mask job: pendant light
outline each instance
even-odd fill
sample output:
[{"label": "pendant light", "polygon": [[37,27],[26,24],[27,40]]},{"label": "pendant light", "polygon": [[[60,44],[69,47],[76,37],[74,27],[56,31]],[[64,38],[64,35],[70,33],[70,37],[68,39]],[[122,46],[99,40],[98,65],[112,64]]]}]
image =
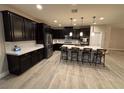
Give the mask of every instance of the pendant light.
[{"label": "pendant light", "polygon": [[[84,36],[83,35],[83,32],[80,32],[80,37]],[[83,28],[83,17],[81,17],[82,23],[82,28]],[[82,30],[83,30],[83,29],[82,29]]]},{"label": "pendant light", "polygon": [[[70,31],[69,36],[72,37],[73,33],[71,32]],[[71,27],[72,25],[73,18],[70,18],[71,23]]]},{"label": "pendant light", "polygon": [[96,24],[95,20],[96,22],[96,16],[93,16],[93,27],[91,35],[94,36],[95,35],[94,30],[94,25]]}]

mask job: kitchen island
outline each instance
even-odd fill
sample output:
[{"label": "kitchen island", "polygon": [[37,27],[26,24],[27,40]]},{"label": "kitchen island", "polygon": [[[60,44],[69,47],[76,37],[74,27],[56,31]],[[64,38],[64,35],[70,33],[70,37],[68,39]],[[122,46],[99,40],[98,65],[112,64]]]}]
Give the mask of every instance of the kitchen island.
[{"label": "kitchen island", "polygon": [[85,48],[92,48],[93,50],[102,49],[104,49],[98,46],[87,46],[75,45],[63,44],[62,47],[67,47],[69,49],[73,48],[71,47],[80,48],[78,49],[83,50]]}]

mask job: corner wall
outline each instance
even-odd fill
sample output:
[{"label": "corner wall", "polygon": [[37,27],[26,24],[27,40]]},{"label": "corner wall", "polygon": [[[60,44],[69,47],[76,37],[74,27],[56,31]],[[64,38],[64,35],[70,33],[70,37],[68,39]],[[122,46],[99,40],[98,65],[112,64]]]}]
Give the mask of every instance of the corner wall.
[{"label": "corner wall", "polygon": [[[101,32],[102,34],[102,42],[101,40],[102,44],[101,42],[102,45],[100,45],[104,48],[111,50],[124,50],[124,28],[116,27],[116,24],[115,26],[105,25],[99,25],[97,26],[98,25],[94,26],[94,32]],[[94,37],[90,36],[90,44],[92,47],[92,43],[94,42],[98,42],[96,41],[98,40],[94,41],[93,40],[92,38]],[[91,34],[92,32],[92,25],[91,27]]]},{"label": "corner wall", "polygon": [[2,15],[0,12],[0,78],[4,77],[5,76],[9,73],[8,68],[7,60],[5,50],[5,45],[4,32],[3,23],[2,19]]},{"label": "corner wall", "polygon": [[[95,26],[94,27],[94,32],[100,32],[102,34],[101,41],[101,47],[106,48],[107,47],[106,43],[107,44],[106,42],[108,42],[108,37],[110,36],[107,36],[108,31],[109,29],[108,30],[109,26],[105,25],[97,25]],[[93,30],[93,26],[91,26],[90,37],[90,46],[93,46],[95,44],[92,44],[98,42],[97,39],[93,39],[96,37],[94,36],[92,36]],[[106,32],[107,32],[107,33],[106,34]],[[100,39],[100,38],[99,37],[99,39]],[[95,40],[95,41],[94,42],[94,40]]]},{"label": "corner wall", "polygon": [[124,50],[124,28],[115,27],[111,27],[111,33],[110,37],[109,48],[113,50]]}]

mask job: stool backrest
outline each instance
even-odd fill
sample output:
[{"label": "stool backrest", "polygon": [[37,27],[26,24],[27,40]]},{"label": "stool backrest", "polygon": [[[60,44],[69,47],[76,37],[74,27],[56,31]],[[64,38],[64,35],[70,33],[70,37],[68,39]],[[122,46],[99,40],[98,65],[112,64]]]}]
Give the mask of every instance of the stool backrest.
[{"label": "stool backrest", "polygon": [[73,47],[72,47],[71,51],[74,52],[79,52],[79,48]]},{"label": "stool backrest", "polygon": [[91,53],[92,52],[92,48],[84,48],[83,51],[83,53]]},{"label": "stool backrest", "polygon": [[105,55],[106,51],[106,49],[97,49],[97,54],[103,56],[101,55]]},{"label": "stool backrest", "polygon": [[66,47],[61,47],[61,51],[63,52],[67,52],[68,48]]}]

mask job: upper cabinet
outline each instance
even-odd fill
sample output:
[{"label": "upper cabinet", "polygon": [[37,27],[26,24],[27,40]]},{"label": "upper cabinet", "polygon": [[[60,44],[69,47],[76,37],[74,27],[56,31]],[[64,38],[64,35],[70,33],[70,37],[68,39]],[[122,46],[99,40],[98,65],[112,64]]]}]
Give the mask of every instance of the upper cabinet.
[{"label": "upper cabinet", "polygon": [[35,28],[36,23],[28,19],[24,19],[24,31],[25,35],[24,33],[25,40],[34,40],[35,39],[35,35],[36,27]]},{"label": "upper cabinet", "polygon": [[35,25],[36,23],[19,15],[16,14],[8,11],[3,11],[3,19],[5,34],[5,40],[8,41],[21,41],[30,40],[34,40],[35,38]]},{"label": "upper cabinet", "polygon": [[71,38],[74,39],[80,39],[81,37],[80,36],[80,32],[83,32],[83,37],[85,37],[89,38],[90,36],[90,26],[84,26],[84,27],[76,29],[72,27],[64,27],[64,29],[52,29],[53,40],[54,39],[64,39],[66,34],[67,35],[69,36],[69,33],[72,32],[72,34]]},{"label": "upper cabinet", "polygon": [[51,33],[52,32],[53,39],[64,39],[65,38],[64,31],[63,29],[52,29]]},{"label": "upper cabinet", "polygon": [[36,42],[37,44],[41,44],[45,43],[45,37],[47,32],[50,32],[51,34],[51,30],[49,26],[43,23],[37,23],[36,29],[37,27],[36,32]]}]

